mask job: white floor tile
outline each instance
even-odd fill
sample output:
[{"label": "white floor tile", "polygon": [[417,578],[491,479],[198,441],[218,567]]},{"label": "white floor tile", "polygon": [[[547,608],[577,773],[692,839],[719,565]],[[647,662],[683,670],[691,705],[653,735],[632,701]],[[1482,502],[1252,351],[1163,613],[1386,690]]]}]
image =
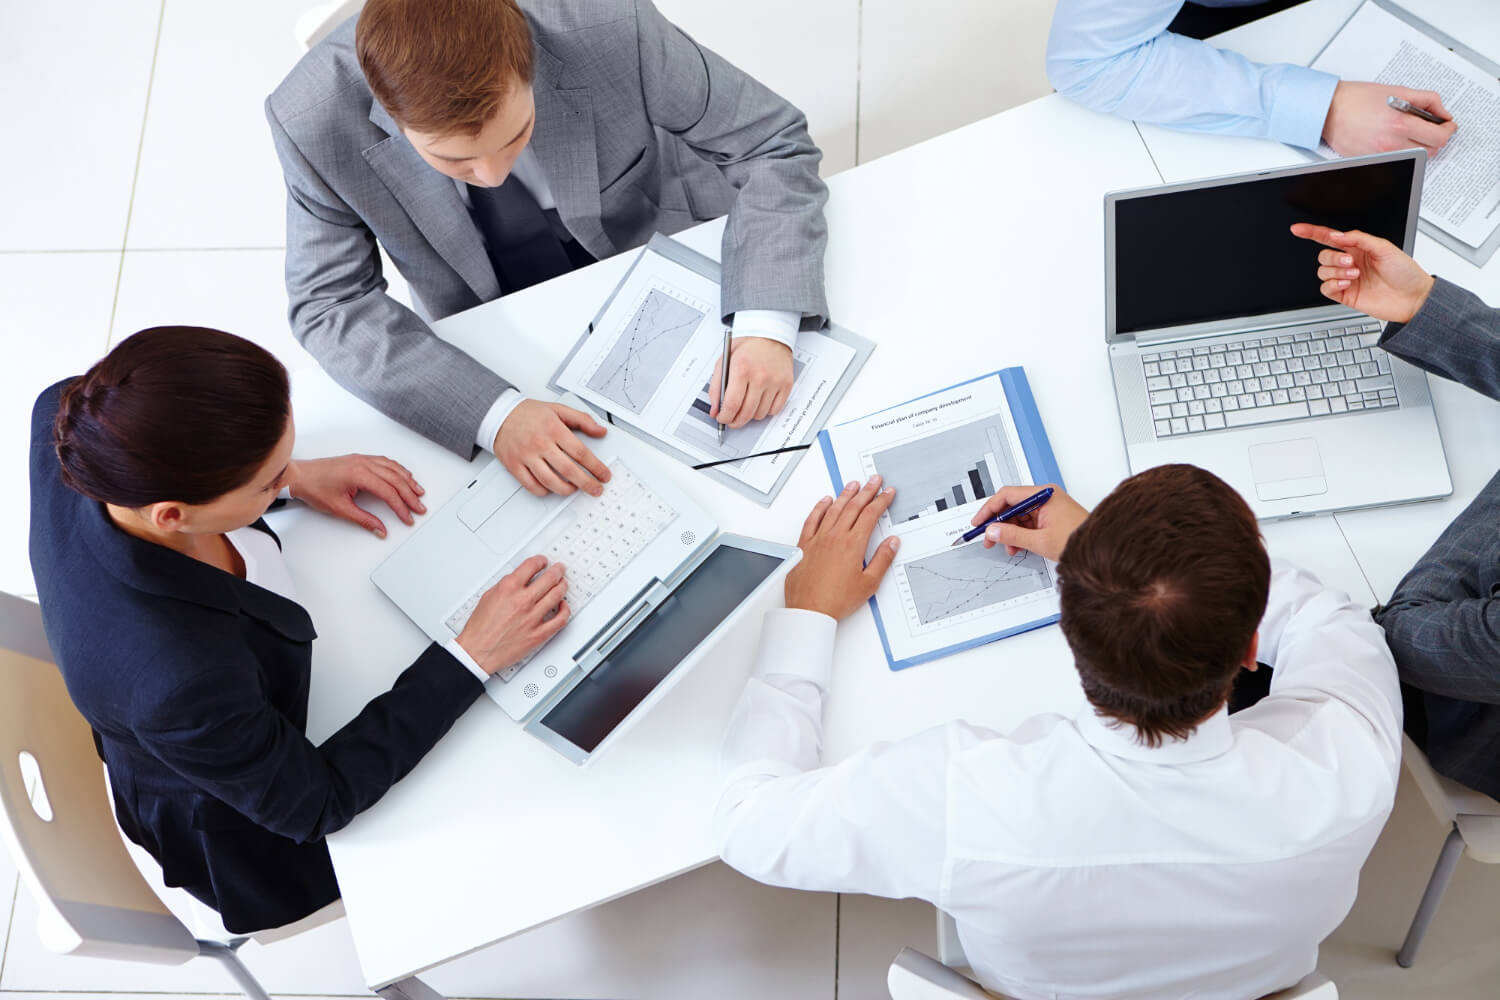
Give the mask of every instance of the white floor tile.
[{"label": "white floor tile", "polygon": [[903,947],[911,947],[936,958],[935,908],[927,902],[911,899],[896,900],[860,895],[843,895],[839,911],[838,994],[840,998],[880,998],[886,995],[886,980],[890,964]]},{"label": "white floor tile", "polygon": [[270,0],[258,3],[204,3],[197,0],[166,0],[150,109],[146,121],[139,176],[127,246],[131,248],[275,247],[285,243],[285,187],[261,105],[301,54],[291,35],[296,18],[315,4],[315,0]]},{"label": "white floor tile", "polygon": [[6,3],[0,40],[0,92],[7,94],[5,121],[8,138],[6,155],[0,159],[0,186],[7,194],[0,216],[0,250],[118,250],[122,245],[142,125],[161,0],[85,0],[79,3]]},{"label": "white floor tile", "polygon": [[27,557],[28,492],[25,488],[31,408],[39,391],[63,377],[81,373],[105,352],[120,253],[82,253],[0,254],[0,288],[5,289],[6,308],[0,315],[0,344],[5,344],[5,363],[0,368],[0,467],[17,487],[4,492],[0,503],[0,591],[27,594],[35,591]]},{"label": "white floor tile", "polygon": [[627,997],[655,1000],[701,1000],[706,997],[831,1000],[834,990],[835,896],[765,887],[720,864],[713,864],[667,882],[514,938],[423,974],[422,979],[445,996],[525,998],[536,997],[578,998]]},{"label": "white floor tile", "polygon": [[725,3],[721,0],[657,0],[659,9],[692,37],[747,72],[804,111],[812,137],[824,152],[822,172],[825,177],[854,165],[858,64],[858,0],[765,0],[755,3]]},{"label": "white floor tile", "polygon": [[138,330],[157,325],[190,325],[216,328],[250,339],[270,350],[291,370],[317,366],[315,360],[296,342],[288,326],[283,272],[284,250],[279,248],[260,250],[127,251],[121,273],[120,292],[110,336],[112,346]]},{"label": "white floor tile", "polygon": [[1009,0],[1003,3],[984,3],[973,0],[932,0],[918,5],[905,0],[862,0],[859,145],[861,163],[1050,93],[1044,70],[1045,42],[1055,0]]},{"label": "white floor tile", "polygon": [[[127,251],[121,273],[120,289],[110,336],[112,346],[141,329],[158,325],[194,325],[221,329],[252,340],[276,355],[291,371],[317,366],[316,360],[293,338],[287,319],[287,301],[283,275],[284,249],[279,248],[256,250]],[[387,260],[383,269],[389,283],[388,292],[401,303],[409,302],[408,286]]]}]

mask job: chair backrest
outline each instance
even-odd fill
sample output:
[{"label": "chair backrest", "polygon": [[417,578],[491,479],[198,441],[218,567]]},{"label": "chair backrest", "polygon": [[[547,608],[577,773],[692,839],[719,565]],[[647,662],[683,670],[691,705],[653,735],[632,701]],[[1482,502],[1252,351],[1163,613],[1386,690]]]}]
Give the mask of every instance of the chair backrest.
[{"label": "chair backrest", "polygon": [[[0,593],[0,835],[42,911],[40,931],[48,949],[66,953],[177,965],[200,954],[192,934],[165,906],[145,882],[124,847],[111,812],[105,778],[88,725],[74,707],[47,645],[39,608],[30,601]],[[50,808],[51,819],[44,819],[33,806],[20,763],[22,753],[29,753],[39,767],[40,791]]]},{"label": "chair backrest", "polygon": [[[902,949],[888,970],[887,986],[892,1000],[1007,1000],[1001,995],[988,992],[966,976],[917,950],[908,947]],[[1332,981],[1314,971],[1291,988],[1266,996],[1263,1000],[1337,1000],[1338,992]]]},{"label": "chair backrest", "polygon": [[296,22],[293,29],[294,37],[303,50],[311,49],[363,6],[364,0],[336,0],[312,8],[303,14]]},{"label": "chair backrest", "polygon": [[1452,823],[1461,815],[1486,816],[1500,816],[1500,802],[1437,773],[1432,767],[1426,756],[1409,737],[1403,735],[1403,761],[1430,807],[1444,824]]},{"label": "chair backrest", "polygon": [[987,992],[974,981],[917,950],[907,947],[900,951],[888,970],[887,985],[892,1000],[998,1000],[999,995]]}]

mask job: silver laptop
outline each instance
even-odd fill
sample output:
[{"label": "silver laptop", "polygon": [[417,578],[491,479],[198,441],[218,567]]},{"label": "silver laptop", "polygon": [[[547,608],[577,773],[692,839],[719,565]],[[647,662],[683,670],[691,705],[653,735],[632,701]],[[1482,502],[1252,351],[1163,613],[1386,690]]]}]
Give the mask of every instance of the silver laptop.
[{"label": "silver laptop", "polygon": [[525,660],[494,675],[484,689],[506,714],[575,763],[584,763],[654,704],[758,595],[777,585],[801,556],[797,548],[719,532],[712,516],[662,473],[647,443],[617,430],[587,445],[613,472],[601,498],[586,495],[534,497],[493,458],[465,488],[431,515],[372,573],[372,581],[434,641],[445,642],[461,632],[482,593],[526,559],[538,553],[565,564],[571,620],[556,636]]},{"label": "silver laptop", "polygon": [[1209,469],[1235,487],[1263,520],[1449,496],[1452,487],[1425,374],[1377,347],[1382,324],[1321,296],[1316,275],[1319,246],[1289,234],[1290,224],[1303,221],[1375,233],[1410,252],[1415,237],[1426,154],[1411,150],[1106,194],[1106,339],[1131,472],[1169,463],[1188,463]]}]

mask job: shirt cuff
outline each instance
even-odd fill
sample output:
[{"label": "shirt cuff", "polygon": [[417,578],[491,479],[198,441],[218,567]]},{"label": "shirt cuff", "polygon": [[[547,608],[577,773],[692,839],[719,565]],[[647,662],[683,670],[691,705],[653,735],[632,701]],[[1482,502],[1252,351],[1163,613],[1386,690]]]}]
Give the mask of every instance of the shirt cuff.
[{"label": "shirt cuff", "polygon": [[732,325],[733,338],[756,337],[774,340],[790,348],[794,347],[801,320],[800,313],[778,310],[742,310],[734,314]]},{"label": "shirt cuff", "polygon": [[1278,82],[1268,130],[1271,138],[1308,150],[1316,150],[1320,142],[1331,103],[1339,78],[1331,74],[1299,66],[1286,66]]},{"label": "shirt cuff", "polygon": [[767,613],[763,623],[760,648],[755,674],[762,677],[782,675],[810,681],[824,691],[828,690],[831,678],[836,624],[834,619],[822,613],[798,609],[776,609]]},{"label": "shirt cuff", "polygon": [[490,680],[490,675],[464,650],[455,637],[443,643],[443,648],[462,664],[483,684]]},{"label": "shirt cuff", "polygon": [[486,414],[481,423],[477,435],[477,445],[484,450],[493,453],[495,440],[502,425],[517,405],[526,399],[519,391],[513,388],[506,388],[499,396]]}]

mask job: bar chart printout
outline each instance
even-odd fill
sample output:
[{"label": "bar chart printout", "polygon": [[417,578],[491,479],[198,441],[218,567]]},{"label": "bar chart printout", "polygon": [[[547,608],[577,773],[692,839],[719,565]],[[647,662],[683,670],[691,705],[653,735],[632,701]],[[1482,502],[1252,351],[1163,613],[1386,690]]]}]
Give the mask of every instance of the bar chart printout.
[{"label": "bar chart printout", "polygon": [[991,496],[999,486],[1021,482],[1005,430],[998,415],[994,415],[870,454],[871,462],[886,482],[898,491],[888,515],[894,525],[936,515]]}]

